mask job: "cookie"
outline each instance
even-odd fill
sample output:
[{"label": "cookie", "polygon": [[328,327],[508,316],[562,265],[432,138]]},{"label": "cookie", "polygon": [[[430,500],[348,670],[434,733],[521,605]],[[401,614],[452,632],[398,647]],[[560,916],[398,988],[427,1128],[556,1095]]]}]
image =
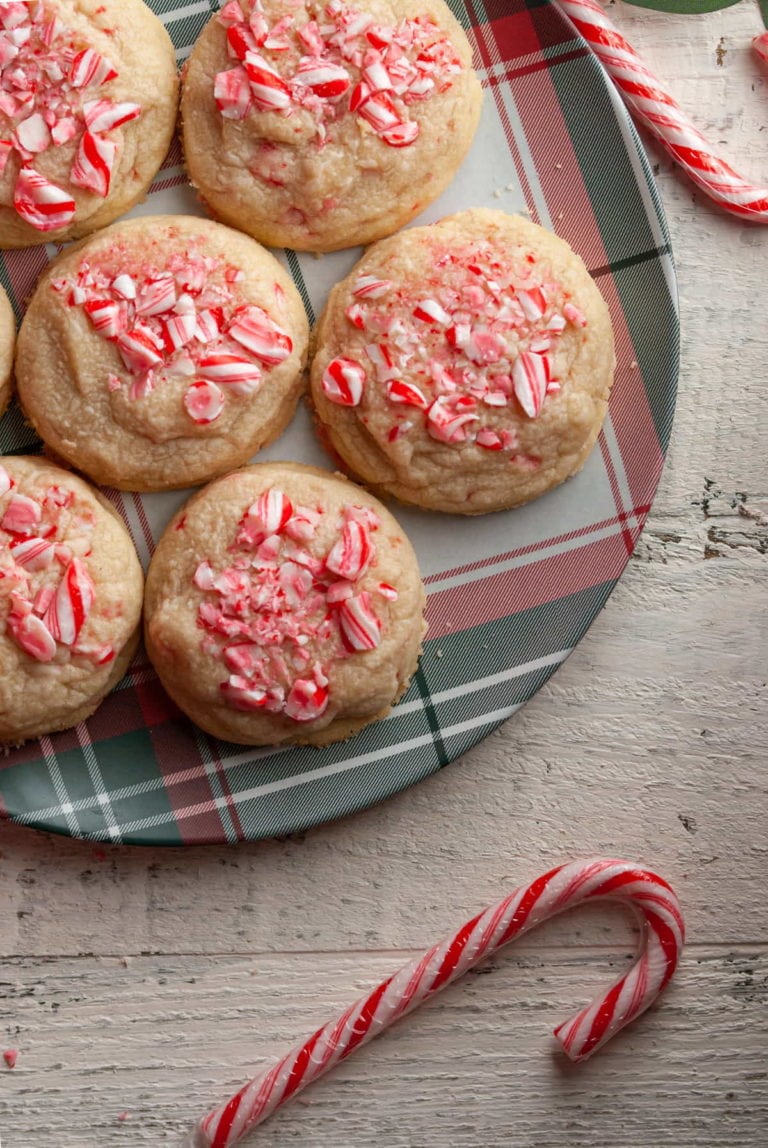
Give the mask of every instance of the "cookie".
[{"label": "cookie", "polygon": [[9,299],[4,289],[0,286],[0,416],[4,413],[10,400],[12,392],[13,364],[16,337],[16,325],[14,313]]},{"label": "cookie", "polygon": [[145,601],[145,638],[149,655],[170,697],[203,729],[224,740],[255,745],[290,743],[323,745],[347,737],[386,713],[404,691],[416,668],[424,629],[424,594],[413,549],[397,522],[375,498],[339,476],[293,462],[250,466],[219,479],[193,497],[171,522],[158,546],[149,569]]},{"label": "cookie", "polygon": [[52,450],[98,482],[129,490],[163,490],[198,484],[247,461],[258,449],[278,436],[293,416],[303,386],[308,330],[304,307],[290,277],[270,254],[249,238],[213,222],[186,216],[144,217],[119,223],[63,254],[42,277],[26,313],[19,336],[16,367],[19,396],[26,416]]},{"label": "cookie", "polygon": [[53,241],[60,242],[82,236],[113,221],[143,197],[165,157],[174,130],[178,103],[178,83],[173,45],[162,23],[141,0],[27,0],[0,5],[0,248],[13,248]]},{"label": "cookie", "polygon": [[298,0],[288,10],[282,0],[230,0],[205,28],[186,66],[182,88],[183,145],[189,175],[212,215],[268,244],[312,251],[329,251],[368,242],[392,233],[415,217],[447,187],[468,151],[479,120],[482,96],[466,35],[443,0],[322,0]]},{"label": "cookie", "polygon": [[40,458],[17,456],[0,459],[0,743],[15,743],[74,725],[88,717],[125,672],[137,644],[144,578],[130,537],[115,510],[81,479]]},{"label": "cookie", "polygon": [[529,221],[479,208],[454,215],[430,227],[411,230],[372,246],[345,280],[334,288],[318,325],[310,388],[323,439],[344,466],[375,490],[428,509],[473,515],[517,506],[546,492],[579,470],[592,449],[605,415],[615,364],[613,335],[607,306],[580,258],[560,239]]}]

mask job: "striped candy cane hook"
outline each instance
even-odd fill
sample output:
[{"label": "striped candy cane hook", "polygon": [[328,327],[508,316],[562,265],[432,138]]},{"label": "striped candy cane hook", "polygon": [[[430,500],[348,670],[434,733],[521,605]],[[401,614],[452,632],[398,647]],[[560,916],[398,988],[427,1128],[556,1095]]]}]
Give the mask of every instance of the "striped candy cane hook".
[{"label": "striped candy cane hook", "polygon": [[594,859],[562,865],[518,889],[465,924],[452,936],[410,962],[297,1047],[200,1122],[196,1143],[199,1148],[231,1148],[254,1126],[264,1121],[280,1106],[380,1032],[465,973],[469,968],[542,922],[577,905],[597,899],[617,900],[634,909],[642,928],[640,952],[633,967],[589,1005],[555,1029],[555,1037],[570,1060],[583,1061],[650,1006],[667,985],[677,966],[684,939],[684,925],[677,897],[664,879],[627,861]]},{"label": "striped candy cane hook", "polygon": [[[723,158],[719,156],[604,13],[597,0],[556,0],[559,7],[571,20],[579,33],[585,39],[605,68],[634,118],[658,141],[695,184],[723,209],[753,223],[768,224],[768,188],[755,185],[737,173]],[[754,41],[755,52],[764,60],[768,51],[768,38],[761,36]]]}]

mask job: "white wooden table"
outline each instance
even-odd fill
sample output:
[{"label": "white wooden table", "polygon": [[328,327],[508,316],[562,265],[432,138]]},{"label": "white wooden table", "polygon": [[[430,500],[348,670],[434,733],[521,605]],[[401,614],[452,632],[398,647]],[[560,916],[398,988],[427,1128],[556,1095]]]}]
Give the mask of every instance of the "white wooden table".
[{"label": "white wooden table", "polygon": [[[0,825],[0,1047],[20,1050],[13,1072],[0,1063],[1,1148],[111,1148],[126,1145],[182,1145],[193,1118],[344,1004],[488,902],[560,860],[597,852],[645,861],[672,879],[684,900],[690,939],[679,975],[661,1004],[588,1064],[573,1070],[554,1055],[549,1030],[627,960],[635,941],[620,912],[582,912],[539,931],[384,1035],[257,1132],[250,1142],[269,1148],[293,1144],[339,1148],[712,1148],[768,1145],[768,914],[765,893],[768,857],[767,737],[768,363],[768,228],[749,229],[713,211],[661,159],[660,178],[679,270],[683,331],[680,397],[669,462],[649,524],[620,586],[576,653],[526,709],[459,763],[376,809],[289,840],[255,846],[177,851],[101,848]],[[768,182],[768,72],[761,73],[747,46],[759,23],[755,4],[748,2],[707,18],[674,18],[616,4],[612,13],[649,63],[668,79],[701,128],[739,163]]]}]

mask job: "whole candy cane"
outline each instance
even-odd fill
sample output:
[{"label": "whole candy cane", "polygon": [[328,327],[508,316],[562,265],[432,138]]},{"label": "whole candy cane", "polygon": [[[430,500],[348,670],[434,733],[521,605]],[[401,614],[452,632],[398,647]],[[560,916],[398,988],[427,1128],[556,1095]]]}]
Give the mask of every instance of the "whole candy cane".
[{"label": "whole candy cane", "polygon": [[390,1025],[504,945],[553,916],[588,901],[606,898],[623,902],[636,911],[643,929],[640,954],[631,969],[592,1003],[556,1029],[554,1035],[571,1061],[584,1060],[650,1005],[669,982],[678,962],[684,939],[684,925],[676,894],[662,878],[627,861],[593,859],[561,865],[517,890],[461,927],[454,935],[417,957],[285,1056],[278,1064],[245,1086],[227,1102],[203,1118],[197,1132],[197,1148],[230,1148],[251,1128],[268,1118],[278,1107]]},{"label": "whole candy cane", "polygon": [[[741,176],[720,157],[646,66],[632,47],[610,21],[596,0],[557,0],[559,7],[571,20],[580,34],[589,44],[609,74],[633,116],[662,144],[672,158],[705,193],[722,208],[754,223],[768,224],[768,189],[754,185]],[[756,52],[762,56],[763,37],[758,37],[755,43]]]}]

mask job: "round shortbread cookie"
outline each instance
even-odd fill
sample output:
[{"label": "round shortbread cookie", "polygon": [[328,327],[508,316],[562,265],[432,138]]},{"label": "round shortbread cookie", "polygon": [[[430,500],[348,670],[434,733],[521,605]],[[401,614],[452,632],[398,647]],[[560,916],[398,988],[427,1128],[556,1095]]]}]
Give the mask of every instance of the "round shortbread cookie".
[{"label": "round shortbread cookie", "polygon": [[190,177],[212,214],[268,244],[323,252],[370,242],[404,226],[447,188],[468,150],[479,120],[482,96],[466,35],[443,0],[300,0],[288,10],[281,0],[230,0],[205,28],[186,66],[182,87],[183,149]]},{"label": "round shortbread cookie", "polygon": [[144,579],[133,544],[116,511],[81,479],[42,459],[18,456],[0,460],[0,743],[15,743],[74,725],[87,718],[124,674],[137,643]]},{"label": "round shortbread cookie", "polygon": [[27,0],[0,5],[0,248],[12,248],[52,241],[61,242],[88,234],[126,212],[145,195],[166,154],[175,126],[178,102],[178,80],[173,45],[162,23],[141,0]]},{"label": "round shortbread cookie", "polygon": [[292,281],[273,256],[248,237],[216,223],[187,216],[143,217],[114,225],[59,257],[40,280],[19,333],[16,367],[19,396],[26,415],[50,449],[100,483],[141,491],[179,488],[200,483],[242,464],[285,429],[305,384],[308,325],[303,305]]},{"label": "round shortbread cookie", "polygon": [[193,497],[169,525],[156,550],[149,570],[145,600],[145,636],[148,652],[170,697],[202,728],[220,738],[247,744],[325,744],[347,737],[388,712],[415,672],[424,631],[424,593],[413,549],[398,523],[374,497],[337,475],[292,462],[255,465],[221,478]]},{"label": "round shortbread cookie", "polygon": [[413,229],[376,244],[333,291],[317,327],[310,387],[323,439],[343,465],[373,489],[428,509],[471,515],[513,507],[537,497],[578,471],[593,447],[604,418],[615,365],[613,336],[608,308],[582,261],[563,240],[521,218],[479,208],[458,214],[429,227]]},{"label": "round shortbread cookie", "polygon": [[0,416],[4,413],[9,403],[12,394],[13,364],[16,339],[16,325],[14,313],[9,299],[4,289],[0,286]]}]

